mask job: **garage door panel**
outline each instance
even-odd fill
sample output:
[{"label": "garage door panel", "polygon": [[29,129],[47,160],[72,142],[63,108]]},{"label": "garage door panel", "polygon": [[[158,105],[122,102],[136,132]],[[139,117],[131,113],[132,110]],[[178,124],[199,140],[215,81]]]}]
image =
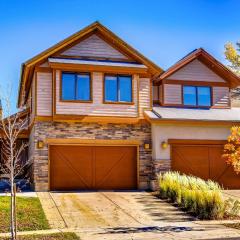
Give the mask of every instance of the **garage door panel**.
[{"label": "garage door panel", "polygon": [[92,170],[92,149],[89,147],[86,148],[74,146],[68,147],[70,146],[52,146],[50,152],[50,157],[51,161],[50,165],[51,167],[50,171],[53,178],[51,176],[51,189],[62,190],[72,190],[80,188],[91,189],[92,185],[92,179],[93,175]]},{"label": "garage door panel", "polygon": [[222,158],[223,150],[223,146],[211,146],[209,151],[210,165],[210,178],[214,180],[219,181],[220,178],[225,175],[225,172],[228,167],[228,166],[224,160]]},{"label": "garage door panel", "polygon": [[189,175],[193,175],[202,178],[206,180],[209,179],[213,180],[219,183],[223,187],[232,189],[240,187],[240,175],[238,175],[234,172],[232,167],[226,164],[224,158],[222,158],[223,150],[223,145],[177,145],[172,145],[172,169]]},{"label": "garage door panel", "polygon": [[137,147],[119,146],[72,146],[68,145],[64,146],[60,145],[58,146],[50,146],[50,190],[74,190],[81,189],[79,190],[102,189],[135,189],[137,186]]},{"label": "garage door panel", "polygon": [[107,151],[106,147],[97,147],[96,150],[96,189],[132,189],[137,187],[137,178],[136,157],[137,153],[136,152],[136,148],[132,147],[131,148],[127,147],[111,147],[111,152]]},{"label": "garage door panel", "polygon": [[209,150],[202,146],[188,146],[183,145],[179,146],[173,146],[173,151],[172,168],[173,170],[182,172],[183,173],[190,175],[195,175],[200,177],[204,179],[208,179],[209,175],[209,168],[208,151]]},{"label": "garage door panel", "polygon": [[240,185],[240,175],[237,175],[234,171],[232,167],[233,166],[227,165],[223,173],[215,180],[222,186],[224,186],[231,189],[239,189]]},{"label": "garage door panel", "polygon": [[235,188],[239,188],[240,186],[240,176],[237,175],[234,171],[232,167],[233,166],[228,165],[225,160],[222,156],[223,152],[223,146],[221,145],[219,146],[211,146],[210,149],[210,179],[211,179],[217,182],[222,186],[228,188],[234,189]]}]

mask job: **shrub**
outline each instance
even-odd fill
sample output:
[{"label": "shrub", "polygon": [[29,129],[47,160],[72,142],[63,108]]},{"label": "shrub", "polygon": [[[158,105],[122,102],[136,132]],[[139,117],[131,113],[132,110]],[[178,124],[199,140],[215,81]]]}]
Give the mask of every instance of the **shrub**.
[{"label": "shrub", "polygon": [[235,200],[231,198],[230,198],[226,200],[225,203],[225,212],[227,216],[231,216],[230,217],[239,215],[240,211],[240,202],[239,200]]},{"label": "shrub", "polygon": [[181,207],[185,209],[195,215],[201,219],[219,219],[223,217],[225,213],[226,209],[225,203],[221,192],[222,188],[216,183],[210,180],[206,181],[196,177],[191,176],[183,175],[177,172],[168,172],[159,175],[160,197],[169,199],[172,202],[177,203]]}]

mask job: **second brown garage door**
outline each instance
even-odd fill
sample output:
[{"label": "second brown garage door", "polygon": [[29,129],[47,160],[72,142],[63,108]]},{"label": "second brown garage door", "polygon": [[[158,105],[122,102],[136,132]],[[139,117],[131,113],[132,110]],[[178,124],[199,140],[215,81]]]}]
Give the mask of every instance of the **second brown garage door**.
[{"label": "second brown garage door", "polygon": [[137,189],[137,147],[127,146],[91,146],[57,145],[55,146],[50,146],[50,190],[86,190],[109,189]]},{"label": "second brown garage door", "polygon": [[206,180],[211,179],[217,182],[223,186],[223,187],[233,189],[240,188],[240,175],[237,175],[233,170],[231,166],[227,165],[225,161],[222,157],[223,149],[223,145],[219,144],[219,145],[187,144],[172,144],[172,170],[178,171],[183,173],[192,175],[197,176]]}]

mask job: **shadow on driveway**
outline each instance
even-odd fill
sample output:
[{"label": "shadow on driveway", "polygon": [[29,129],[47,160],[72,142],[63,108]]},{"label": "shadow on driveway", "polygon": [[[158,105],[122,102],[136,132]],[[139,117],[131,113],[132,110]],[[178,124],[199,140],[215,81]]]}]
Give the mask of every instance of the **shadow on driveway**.
[{"label": "shadow on driveway", "polygon": [[[125,227],[109,228],[105,228],[105,232],[99,234],[121,234],[136,233],[149,232],[153,233],[160,232],[180,232],[191,231],[193,230],[191,227],[187,227],[169,226],[160,227],[156,226],[151,226],[149,227]],[[204,231],[204,229],[198,229],[197,231]],[[196,231],[197,230],[195,228],[194,231]]]},{"label": "shadow on driveway", "polygon": [[175,223],[182,222],[192,222],[197,220],[198,219],[194,217],[185,212],[181,211],[180,209],[175,207],[171,204],[168,203],[164,200],[162,200],[150,194],[141,194],[143,195],[136,194],[131,195],[138,204],[143,206],[142,211],[150,217],[155,221],[158,222],[166,222],[170,223],[175,222]]}]

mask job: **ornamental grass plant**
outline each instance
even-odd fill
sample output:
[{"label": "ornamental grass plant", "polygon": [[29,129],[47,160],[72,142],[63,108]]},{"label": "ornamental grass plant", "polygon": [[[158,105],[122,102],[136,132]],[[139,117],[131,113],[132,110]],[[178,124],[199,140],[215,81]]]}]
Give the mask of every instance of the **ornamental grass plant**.
[{"label": "ornamental grass plant", "polygon": [[159,175],[159,189],[160,197],[167,199],[174,203],[176,203],[181,207],[188,211],[197,217],[201,219],[220,219],[224,217],[226,211],[225,202],[222,195],[222,189],[220,185],[210,180],[206,181],[202,179],[197,177],[184,175],[177,172],[167,172]]}]

